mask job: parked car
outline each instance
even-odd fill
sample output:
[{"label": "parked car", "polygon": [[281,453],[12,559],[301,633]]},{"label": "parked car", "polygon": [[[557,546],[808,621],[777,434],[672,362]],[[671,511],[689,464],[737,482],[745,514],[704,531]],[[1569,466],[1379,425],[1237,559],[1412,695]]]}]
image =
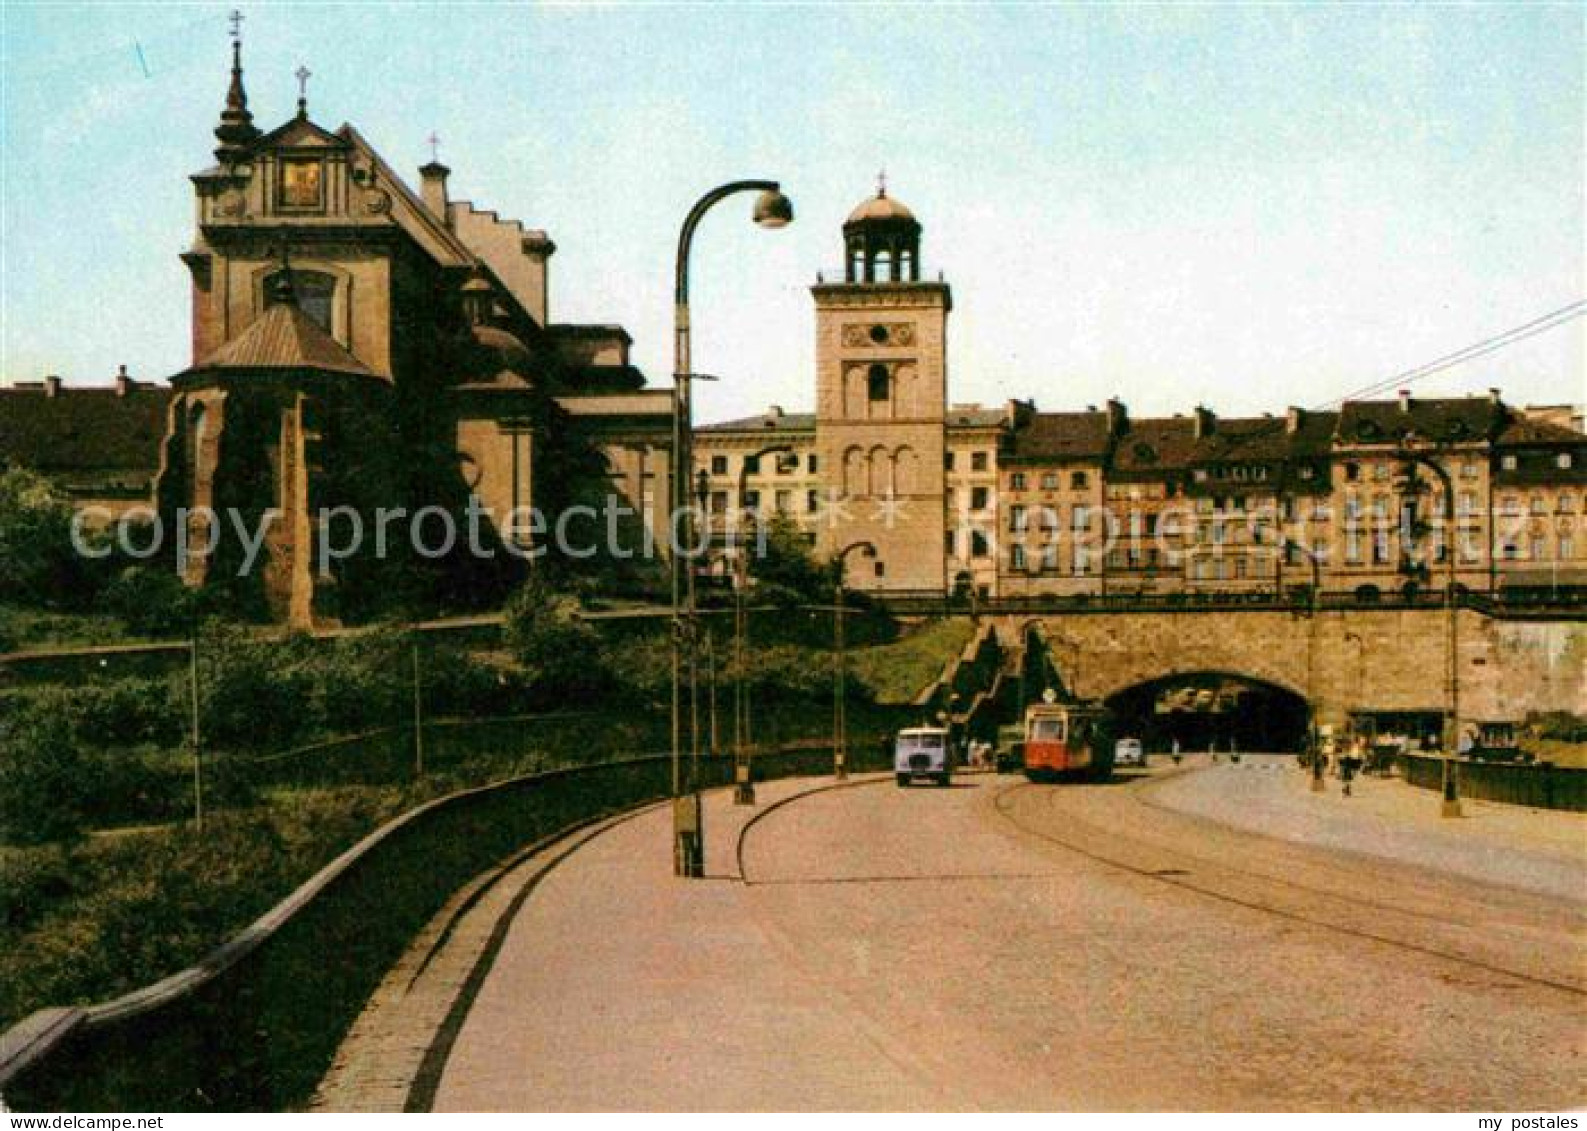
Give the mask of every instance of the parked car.
[{"label": "parked car", "polygon": [[1141,740],[1127,737],[1118,740],[1115,745],[1114,762],[1115,766],[1143,766],[1146,762]]}]

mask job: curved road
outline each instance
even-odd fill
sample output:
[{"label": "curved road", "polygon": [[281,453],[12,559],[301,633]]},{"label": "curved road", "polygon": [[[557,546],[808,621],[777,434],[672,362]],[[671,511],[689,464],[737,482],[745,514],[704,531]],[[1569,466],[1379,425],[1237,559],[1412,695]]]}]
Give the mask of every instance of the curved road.
[{"label": "curved road", "polygon": [[1267,836],[1165,808],[1162,778],[1054,788],[983,775],[946,790],[871,783],[807,793],[812,783],[764,787],[758,810],[734,809],[720,793],[708,799],[709,881],[675,881],[667,872],[667,813],[661,808],[604,828],[540,875],[489,960],[424,1094],[436,1109],[887,1109],[1552,1109],[1587,1101],[1587,902]]}]

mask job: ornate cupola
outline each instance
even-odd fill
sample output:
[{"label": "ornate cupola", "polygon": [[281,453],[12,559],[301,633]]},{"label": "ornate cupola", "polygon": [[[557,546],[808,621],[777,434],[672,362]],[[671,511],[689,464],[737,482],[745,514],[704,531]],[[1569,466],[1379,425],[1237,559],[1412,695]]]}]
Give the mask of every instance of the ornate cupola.
[{"label": "ornate cupola", "polygon": [[885,175],[880,175],[876,195],[864,201],[853,210],[844,225],[846,282],[853,283],[918,282],[921,226],[908,207],[888,195]]},{"label": "ornate cupola", "polygon": [[248,109],[241,62],[240,14],[233,12],[232,21],[233,58],[230,83],[224,108],[214,132],[219,144],[214,151],[217,160],[229,168],[246,160],[250,145],[261,136],[261,132],[253,123],[253,116]]}]

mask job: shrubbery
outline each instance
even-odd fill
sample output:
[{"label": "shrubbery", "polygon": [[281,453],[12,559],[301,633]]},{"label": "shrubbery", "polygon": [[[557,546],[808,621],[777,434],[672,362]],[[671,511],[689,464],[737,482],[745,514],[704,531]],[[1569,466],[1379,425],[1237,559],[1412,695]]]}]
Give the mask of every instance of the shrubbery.
[{"label": "shrubbery", "polygon": [[1564,711],[1534,712],[1526,717],[1526,725],[1536,737],[1547,740],[1570,742],[1587,742],[1587,717]]},{"label": "shrubbery", "polygon": [[612,687],[613,678],[600,635],[581,615],[578,599],[556,591],[534,578],[519,590],[507,607],[502,640],[522,670],[530,698],[536,706],[552,708],[592,704],[594,699]]},{"label": "shrubbery", "polygon": [[85,794],[92,784],[87,780],[83,755],[69,728],[35,710],[10,711],[0,725],[0,841],[17,845],[40,844],[73,839],[81,835]]}]

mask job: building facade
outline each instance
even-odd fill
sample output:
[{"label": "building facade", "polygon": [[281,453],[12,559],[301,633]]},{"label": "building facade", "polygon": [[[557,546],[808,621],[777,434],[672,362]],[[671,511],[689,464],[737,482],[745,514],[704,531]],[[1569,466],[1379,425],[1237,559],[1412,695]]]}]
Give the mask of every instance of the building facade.
[{"label": "building facade", "polygon": [[411,189],[354,126],[327,128],[314,121],[304,96],[288,119],[268,133],[257,128],[248,105],[239,41],[233,43],[230,84],[216,130],[215,163],[192,176],[197,223],[183,261],[190,275],[191,364],[162,387],[121,376],[114,390],[67,388],[58,378],[0,390],[0,459],[46,471],[103,520],[134,506],[155,505],[166,528],[190,526],[188,544],[214,547],[179,564],[191,584],[236,583],[234,567],[247,547],[214,513],[237,514],[248,528],[267,528],[264,561],[247,583],[272,617],[306,625],[368,613],[348,602],[384,588],[366,554],[342,554],[356,513],[364,536],[377,513],[431,514],[392,538],[399,564],[427,567],[449,524],[461,542],[470,508],[482,513],[482,553],[439,552],[433,573],[447,604],[488,603],[538,549],[533,507],[552,515],[589,496],[619,498],[636,529],[664,523],[670,489],[672,393],[649,388],[629,359],[630,338],[619,325],[562,325],[550,320],[549,269],[555,246],[546,234],[449,196],[449,170],[435,159],[420,169],[420,189]]},{"label": "building facade", "polygon": [[[708,478],[710,518],[726,553],[770,513],[783,513],[807,531],[818,554],[869,542],[876,557],[851,557],[844,572],[848,585],[881,595],[973,591],[987,597],[1290,593],[1309,586],[1368,597],[1443,585],[1452,551],[1457,583],[1481,592],[1587,585],[1587,552],[1581,532],[1587,483],[1587,440],[1572,408],[1516,409],[1499,396],[1354,400],[1326,412],[1291,407],[1281,416],[1221,418],[1209,406],[1171,417],[1134,418],[1120,399],[1080,412],[1039,412],[1034,402],[1014,401],[999,409],[951,403],[945,347],[951,296],[945,283],[920,283],[922,226],[910,210],[883,190],[857,207],[844,225],[845,280],[813,286],[816,328],[815,413],[782,411],[699,428],[695,451]],[[1412,485],[1401,482],[1402,453],[1419,450],[1445,470],[1454,485],[1454,528],[1446,529],[1441,481],[1425,468]]]}]

